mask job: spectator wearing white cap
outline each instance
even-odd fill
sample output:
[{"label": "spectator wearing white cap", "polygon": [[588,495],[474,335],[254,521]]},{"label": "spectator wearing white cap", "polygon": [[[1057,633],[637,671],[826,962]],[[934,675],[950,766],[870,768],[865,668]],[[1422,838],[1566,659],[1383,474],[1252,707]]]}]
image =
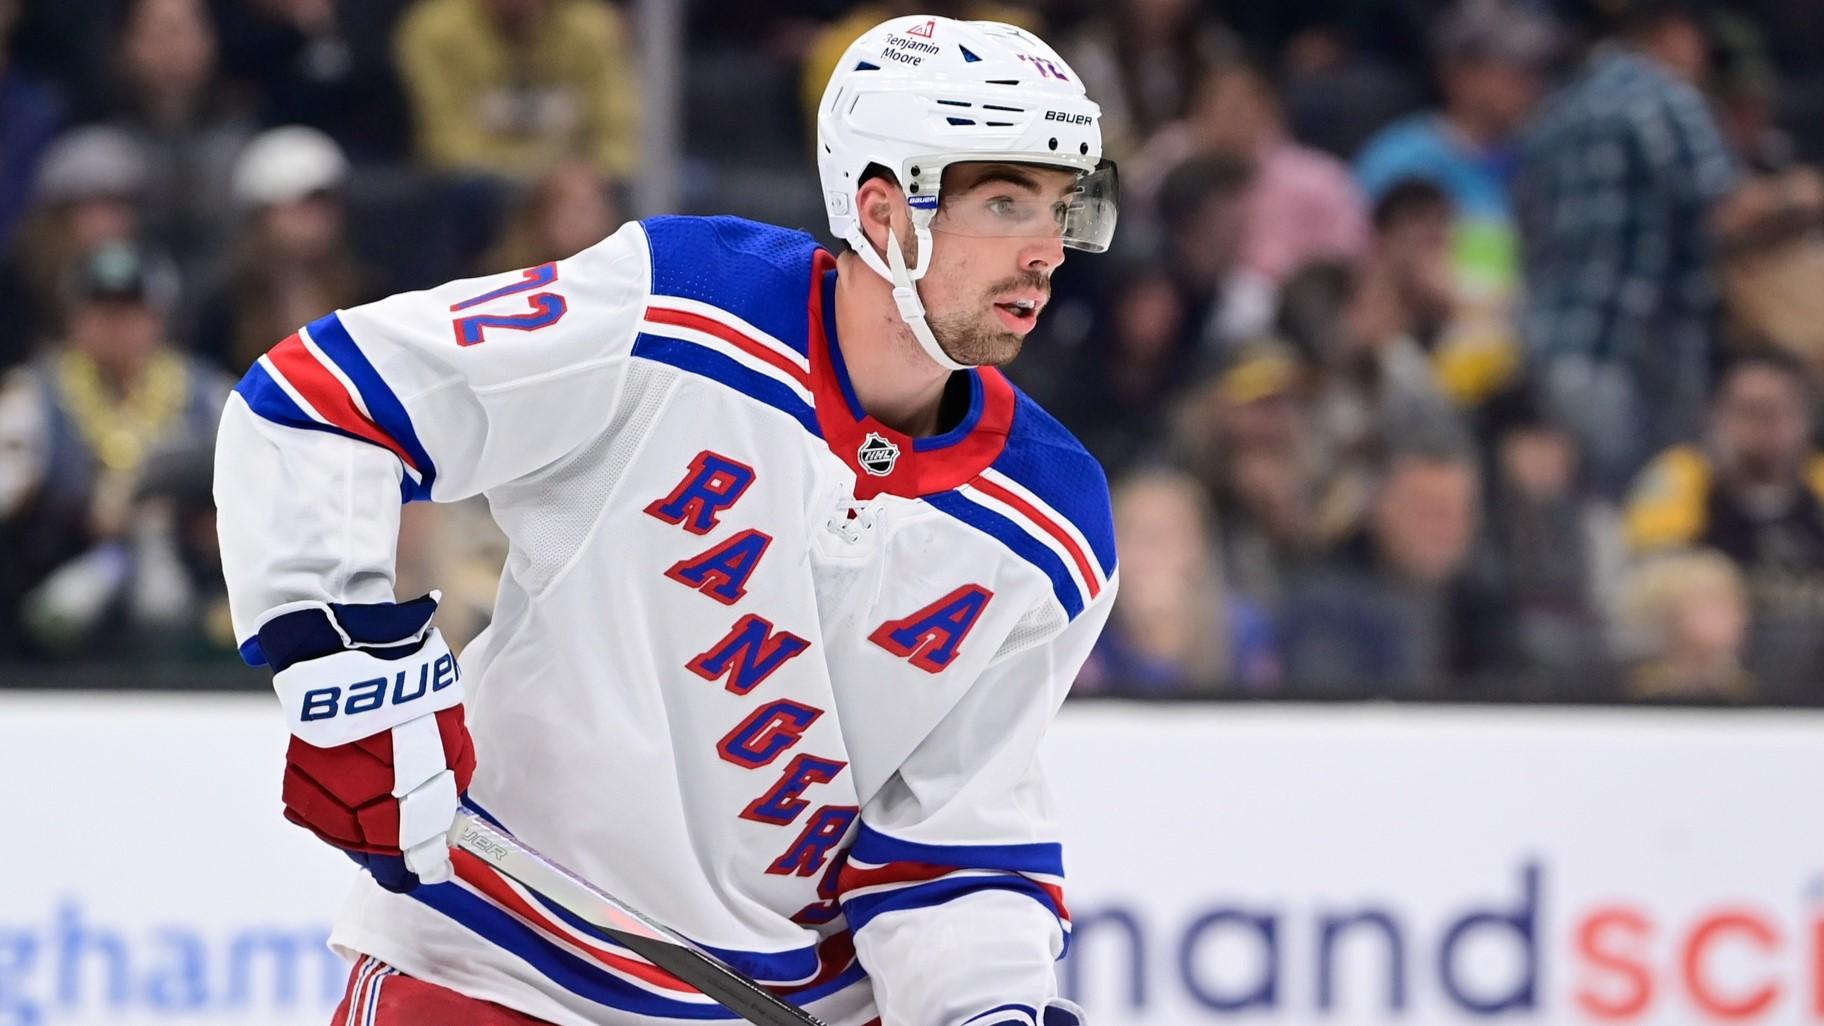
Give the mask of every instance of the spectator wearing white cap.
[{"label": "spectator wearing white cap", "polygon": [[322,131],[304,126],[286,126],[266,131],[252,141],[238,158],[231,178],[234,203],[242,218],[235,243],[223,251],[224,258],[211,273],[193,336],[197,350],[237,374],[276,341],[302,325],[334,309],[364,300],[364,278],[350,250],[342,191],[349,165],[339,145]]},{"label": "spectator wearing white cap", "polygon": [[133,240],[141,230],[139,207],[146,181],[146,163],[134,140],[116,128],[94,125],[70,130],[51,142],[39,164],[21,228],[0,265],[0,308],[7,312],[0,320],[0,369],[20,361],[55,330],[62,277],[78,256],[108,243]]}]

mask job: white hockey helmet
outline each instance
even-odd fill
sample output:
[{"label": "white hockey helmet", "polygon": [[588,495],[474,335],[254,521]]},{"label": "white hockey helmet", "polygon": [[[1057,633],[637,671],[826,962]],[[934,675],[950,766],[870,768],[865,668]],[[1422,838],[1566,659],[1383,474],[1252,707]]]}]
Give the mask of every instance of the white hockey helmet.
[{"label": "white hockey helmet", "polygon": [[[998,162],[1042,165],[1077,173],[1077,190],[1055,216],[1008,227],[1006,235],[1041,230],[1072,248],[1098,253],[1108,247],[1116,222],[1117,185],[1113,165],[1102,160],[1101,112],[1066,61],[1035,35],[1008,24],[916,15],[891,19],[866,32],[846,50],[824,91],[818,114],[818,163],[830,229],[893,285],[898,309],[929,356],[948,369],[964,369],[940,349],[927,324],[915,284],[930,267],[932,222],[938,217],[942,173],[953,162]],[[917,242],[913,266],[907,268],[896,237],[890,237],[885,259],[866,241],[855,212],[855,195],[867,170],[876,164],[894,175],[906,194]]]}]

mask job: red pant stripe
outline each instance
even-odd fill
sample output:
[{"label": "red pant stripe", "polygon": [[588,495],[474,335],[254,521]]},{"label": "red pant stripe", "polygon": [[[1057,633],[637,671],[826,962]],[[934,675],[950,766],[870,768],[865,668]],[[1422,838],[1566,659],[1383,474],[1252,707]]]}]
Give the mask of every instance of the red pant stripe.
[{"label": "red pant stripe", "polygon": [[542,1020],[411,977],[374,958],[362,956],[351,970],[347,991],[331,1022],[336,1026],[518,1026],[551,1026]]}]

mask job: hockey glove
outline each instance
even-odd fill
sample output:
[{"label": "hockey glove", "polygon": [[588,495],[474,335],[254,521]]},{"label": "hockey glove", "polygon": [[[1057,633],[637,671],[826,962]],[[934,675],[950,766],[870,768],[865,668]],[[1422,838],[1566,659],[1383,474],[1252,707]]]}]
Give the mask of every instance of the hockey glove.
[{"label": "hockey glove", "polygon": [[276,672],[274,681],[292,733],[283,785],[284,816],[362,864],[382,887],[402,894],[422,883],[441,883],[452,876],[446,836],[474,770],[473,748],[462,714],[463,691],[454,657],[430,622],[437,605],[436,593],[404,603],[360,604],[308,603],[271,617],[259,630],[259,645]]}]

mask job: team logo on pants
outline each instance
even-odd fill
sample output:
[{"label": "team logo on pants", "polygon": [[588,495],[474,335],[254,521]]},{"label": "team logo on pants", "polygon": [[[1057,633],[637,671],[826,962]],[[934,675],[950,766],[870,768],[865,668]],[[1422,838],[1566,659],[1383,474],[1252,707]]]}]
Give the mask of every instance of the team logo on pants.
[{"label": "team logo on pants", "polygon": [[887,476],[891,474],[900,452],[899,447],[891,441],[878,433],[870,432],[858,451],[857,462],[870,474],[876,476]]}]

